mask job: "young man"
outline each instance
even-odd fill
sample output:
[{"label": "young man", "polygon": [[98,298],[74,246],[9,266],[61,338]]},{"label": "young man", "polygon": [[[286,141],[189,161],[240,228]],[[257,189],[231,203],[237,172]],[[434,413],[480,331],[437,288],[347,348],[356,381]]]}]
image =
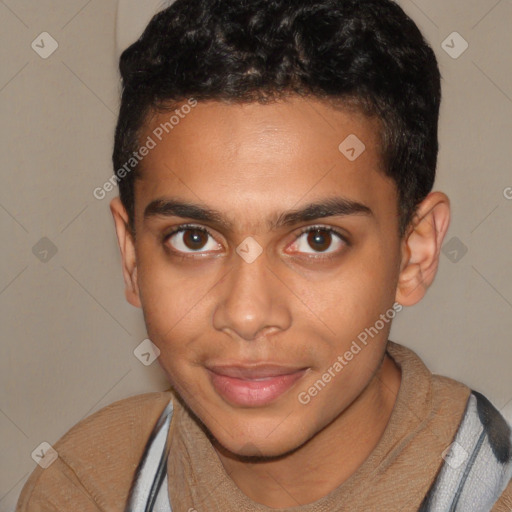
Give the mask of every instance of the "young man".
[{"label": "young man", "polygon": [[454,380],[432,375],[413,352],[388,340],[392,319],[405,307],[419,302],[433,281],[450,216],[448,197],[433,191],[438,146],[437,133],[441,81],[435,57],[414,23],[391,0],[179,0],[154,17],[141,38],[122,54],[120,67],[124,85],[113,158],[121,195],[110,203],[121,251],[127,301],[143,310],[149,337],[160,351],[159,360],[173,386],[169,391],[136,396],[108,406],[75,426],[54,447],[59,456],[49,468],[35,470],[20,496],[18,512],[48,510],[264,511],[274,509],[300,511],[511,511],[511,429],[486,398]]}]

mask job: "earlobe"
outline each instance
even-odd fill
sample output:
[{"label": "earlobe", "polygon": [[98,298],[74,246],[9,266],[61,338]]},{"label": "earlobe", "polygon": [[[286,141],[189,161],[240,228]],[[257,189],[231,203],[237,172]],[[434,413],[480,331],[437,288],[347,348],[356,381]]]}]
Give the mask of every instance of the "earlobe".
[{"label": "earlobe", "polygon": [[114,220],[118,243],[121,254],[122,268],[125,285],[125,295],[128,302],[136,307],[142,307],[141,303],[137,277],[137,267],[135,247],[133,236],[129,228],[129,220],[128,215],[119,197],[115,197],[110,203],[110,209]]},{"label": "earlobe", "polygon": [[419,204],[408,231],[402,242],[402,258],[396,296],[396,301],[405,306],[414,305],[422,299],[435,277],[438,267],[442,243],[448,229],[450,220],[450,206],[448,197],[440,192],[432,192]]}]

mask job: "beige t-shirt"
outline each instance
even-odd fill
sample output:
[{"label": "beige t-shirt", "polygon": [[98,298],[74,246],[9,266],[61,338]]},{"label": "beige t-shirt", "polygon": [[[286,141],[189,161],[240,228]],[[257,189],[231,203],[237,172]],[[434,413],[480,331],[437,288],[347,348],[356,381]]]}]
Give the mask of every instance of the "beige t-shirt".
[{"label": "beige t-shirt", "polygon": [[[88,511],[103,512],[123,511],[135,471],[153,426],[170,399],[174,398],[174,413],[170,431],[171,441],[168,465],[169,494],[174,512],[216,512],[259,512],[275,510],[256,503],[244,495],[225,471],[209,439],[193,418],[170,391],[139,395],[113,403],[78,423],[53,446],[60,456],[48,469],[37,467],[27,481],[20,496],[16,512]],[[451,443],[461,420],[470,391],[465,385],[444,377],[432,375],[414,352],[390,341],[388,352],[402,370],[401,385],[390,420],[377,446],[355,473],[340,486],[316,502],[282,510],[293,512],[370,512],[408,512],[417,510],[443,462],[441,454]],[[512,484],[510,484],[492,510],[496,512],[512,512]]]}]

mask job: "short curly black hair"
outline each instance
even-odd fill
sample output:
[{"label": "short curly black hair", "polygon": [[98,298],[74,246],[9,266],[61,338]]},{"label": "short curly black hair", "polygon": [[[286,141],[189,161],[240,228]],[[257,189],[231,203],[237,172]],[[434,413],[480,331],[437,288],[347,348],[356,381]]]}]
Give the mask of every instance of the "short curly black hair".
[{"label": "short curly black hair", "polygon": [[[122,167],[139,147],[139,135],[150,115],[171,109],[188,99],[264,103],[293,95],[323,99],[335,105],[357,106],[360,112],[379,119],[384,174],[394,179],[397,188],[400,234],[404,234],[418,204],[431,191],[434,184],[438,150],[438,122],[441,97],[441,77],[435,55],[415,24],[393,0],[177,0],[154,16],[140,38],[123,52],[119,61],[123,88],[113,153],[114,173]],[[127,173],[119,180],[120,198],[129,215],[130,227],[134,231],[134,183],[138,173],[136,166],[133,172]]]}]

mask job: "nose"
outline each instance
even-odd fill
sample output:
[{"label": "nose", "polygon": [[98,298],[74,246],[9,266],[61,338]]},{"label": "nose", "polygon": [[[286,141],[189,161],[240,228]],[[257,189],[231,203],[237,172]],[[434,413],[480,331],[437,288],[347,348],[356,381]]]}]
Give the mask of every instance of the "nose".
[{"label": "nose", "polygon": [[252,341],[271,332],[285,330],[291,325],[291,314],[286,302],[287,298],[286,288],[283,284],[269,267],[264,251],[257,259],[249,263],[235,253],[232,269],[221,284],[221,292],[213,314],[213,325],[215,329],[222,331],[237,339]]}]

